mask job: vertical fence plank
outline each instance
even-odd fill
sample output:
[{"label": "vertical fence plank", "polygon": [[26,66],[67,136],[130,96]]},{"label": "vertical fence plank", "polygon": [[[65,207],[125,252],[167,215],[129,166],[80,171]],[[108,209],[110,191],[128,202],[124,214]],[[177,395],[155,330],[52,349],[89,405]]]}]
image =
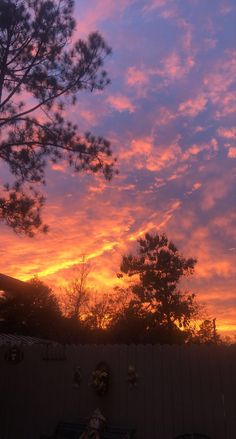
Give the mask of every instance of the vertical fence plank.
[{"label": "vertical fence plank", "polygon": [[126,379],[127,375],[128,361],[128,346],[126,345],[120,345],[120,353],[119,351],[120,359],[120,425],[124,425],[128,423],[127,413],[128,409],[128,403],[127,405],[128,397],[128,388]]},{"label": "vertical fence plank", "polygon": [[152,412],[154,420],[154,438],[164,438],[163,412],[163,397],[162,397],[164,389],[164,385],[162,377],[162,363],[163,349],[161,345],[154,345],[153,350],[153,405]]},{"label": "vertical fence plank", "polygon": [[191,376],[189,356],[189,346],[186,346],[186,349],[181,349],[181,375],[182,391],[183,413],[183,433],[191,433],[193,426],[193,416],[192,397],[191,380]]},{"label": "vertical fence plank", "polygon": [[225,349],[225,353],[221,360],[221,368],[222,390],[222,403],[225,414],[225,439],[234,439],[236,436],[236,377],[236,349],[235,345],[230,347]]},{"label": "vertical fence plank", "polygon": [[[122,378],[125,382],[126,387],[127,391],[127,414],[128,422],[130,427],[136,427],[137,419],[137,413],[140,413],[140,416],[144,416],[140,411],[139,395],[141,390],[140,389],[140,370],[138,369],[137,358],[137,346],[133,344],[128,346],[128,354],[126,367],[125,374]],[[139,377],[138,378],[137,384],[133,386],[129,383],[128,376],[128,368],[132,366],[135,370]]]},{"label": "vertical fence plank", "polygon": [[173,386],[172,365],[173,358],[172,353],[172,346],[168,345],[164,345],[163,350],[162,373],[162,377],[164,385],[163,400],[163,407],[164,409],[163,414],[165,438],[168,439],[173,439],[173,396],[174,390]]},{"label": "vertical fence plank", "polygon": [[145,375],[143,379],[145,383],[144,392],[144,405],[145,437],[150,438],[154,437],[154,423],[155,421],[153,415],[153,349],[152,345],[144,345],[144,365]]},{"label": "vertical fence plank", "polygon": [[191,366],[192,374],[191,372],[192,386],[191,384],[192,390],[193,412],[193,431],[201,433],[206,433],[207,413],[210,407],[206,407],[206,392],[204,376],[206,373],[206,365],[203,360],[202,355],[199,355],[199,346],[193,345],[191,348]]},{"label": "vertical fence plank", "polygon": [[110,368],[111,373],[110,382],[110,386],[106,397],[107,403],[107,407],[106,409],[108,417],[108,425],[118,425],[120,417],[120,386],[121,378],[125,379],[122,376],[120,379],[120,363],[119,352],[120,348],[119,345],[115,345],[106,347],[107,351],[107,362]]},{"label": "vertical fence plank", "polygon": [[145,402],[145,396],[146,388],[145,390],[146,385],[145,380],[146,373],[145,366],[145,353],[143,345],[137,345],[137,358],[136,356],[137,371],[140,377],[140,378],[137,389],[137,393],[138,411],[139,415],[137,418],[137,439],[145,437],[145,410],[144,406]]},{"label": "vertical fence plank", "polygon": [[222,397],[221,382],[219,370],[220,350],[218,346],[211,346],[209,353],[209,372],[211,383],[212,390],[211,391],[212,396],[211,409],[213,414],[214,420],[214,428],[212,432],[215,438],[218,439],[224,438],[225,431],[224,430],[224,416],[222,402]]},{"label": "vertical fence plank", "polygon": [[181,370],[181,348],[179,345],[171,346],[171,370],[172,392],[172,404],[173,408],[172,412],[173,420],[173,437],[178,435],[183,432],[183,408],[182,393]]}]

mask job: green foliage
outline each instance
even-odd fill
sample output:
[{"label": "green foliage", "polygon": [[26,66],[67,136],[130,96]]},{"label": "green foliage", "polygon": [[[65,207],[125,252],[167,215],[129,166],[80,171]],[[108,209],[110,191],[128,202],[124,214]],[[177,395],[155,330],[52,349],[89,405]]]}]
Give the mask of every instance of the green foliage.
[{"label": "green foliage", "polygon": [[45,184],[45,167],[48,161],[55,162],[65,159],[75,172],[83,171],[102,172],[108,181],[114,173],[114,162],[111,157],[110,144],[105,138],[93,136],[89,133],[83,135],[79,134],[77,125],[64,119],[65,108],[76,103],[78,92],[84,90],[88,91],[101,90],[109,83],[106,71],[103,70],[104,58],[112,52],[99,33],[91,33],[86,41],[79,40],[72,45],[72,39],[75,28],[75,21],[72,16],[74,2],[70,0],[1,0],[0,5],[0,160],[6,163],[13,178],[13,183],[4,186],[0,195],[0,219],[10,226],[18,233],[26,233],[31,237],[38,228],[46,232],[46,227],[42,225],[41,214],[44,199],[37,189],[39,183]]}]

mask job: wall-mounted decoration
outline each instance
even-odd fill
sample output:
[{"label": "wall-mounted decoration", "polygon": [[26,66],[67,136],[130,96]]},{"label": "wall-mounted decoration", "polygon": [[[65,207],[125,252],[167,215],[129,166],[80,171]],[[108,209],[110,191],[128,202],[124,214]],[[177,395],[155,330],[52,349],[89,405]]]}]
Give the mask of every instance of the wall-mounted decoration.
[{"label": "wall-mounted decoration", "polygon": [[74,388],[78,388],[81,382],[82,374],[81,367],[79,366],[77,366],[74,371],[73,380],[73,382]]},{"label": "wall-mounted decoration", "polygon": [[10,362],[8,363],[16,364],[20,363],[23,359],[24,355],[22,350],[17,346],[12,346],[6,351],[5,356],[6,361]]},{"label": "wall-mounted decoration", "polygon": [[106,424],[106,419],[101,412],[100,409],[96,409],[93,414],[89,420],[88,424],[84,433],[83,432],[79,439],[100,439],[102,436],[102,434]]},{"label": "wall-mounted decoration", "polygon": [[92,373],[92,380],[91,385],[97,394],[101,396],[106,394],[108,390],[109,386],[110,375],[110,371],[108,365],[104,362],[100,362]]},{"label": "wall-mounted decoration", "polygon": [[129,388],[130,387],[132,388],[137,386],[138,381],[139,377],[134,366],[133,365],[129,365],[128,368],[127,380],[129,384]]}]

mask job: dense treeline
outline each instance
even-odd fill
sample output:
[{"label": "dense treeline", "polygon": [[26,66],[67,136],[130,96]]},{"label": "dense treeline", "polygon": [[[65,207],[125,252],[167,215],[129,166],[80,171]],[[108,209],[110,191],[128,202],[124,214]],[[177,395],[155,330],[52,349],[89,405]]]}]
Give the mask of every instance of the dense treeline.
[{"label": "dense treeline", "polygon": [[118,278],[129,277],[128,288],[116,288],[111,294],[95,295],[89,290],[87,281],[91,268],[83,259],[76,277],[72,281],[60,297],[60,301],[50,288],[37,278],[30,281],[31,289],[21,294],[10,291],[4,292],[0,299],[0,332],[22,334],[40,337],[66,343],[179,343],[219,343],[220,339],[215,326],[215,320],[203,319],[199,325],[200,311],[194,294],[187,292],[182,292],[179,285],[180,279],[193,273],[196,260],[192,258],[187,259],[182,256],[175,245],[164,235],[154,235],[146,234],[144,239],[138,239],[138,250],[136,255],[129,254],[123,257]]}]

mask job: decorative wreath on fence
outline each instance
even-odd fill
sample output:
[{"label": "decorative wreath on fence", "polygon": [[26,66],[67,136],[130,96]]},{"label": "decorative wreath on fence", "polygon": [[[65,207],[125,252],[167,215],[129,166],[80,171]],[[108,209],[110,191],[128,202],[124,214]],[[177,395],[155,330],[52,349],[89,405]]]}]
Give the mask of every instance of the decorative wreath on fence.
[{"label": "decorative wreath on fence", "polygon": [[110,371],[108,365],[104,362],[100,362],[92,373],[92,380],[91,385],[97,394],[101,396],[105,395],[108,391],[110,378]]}]

